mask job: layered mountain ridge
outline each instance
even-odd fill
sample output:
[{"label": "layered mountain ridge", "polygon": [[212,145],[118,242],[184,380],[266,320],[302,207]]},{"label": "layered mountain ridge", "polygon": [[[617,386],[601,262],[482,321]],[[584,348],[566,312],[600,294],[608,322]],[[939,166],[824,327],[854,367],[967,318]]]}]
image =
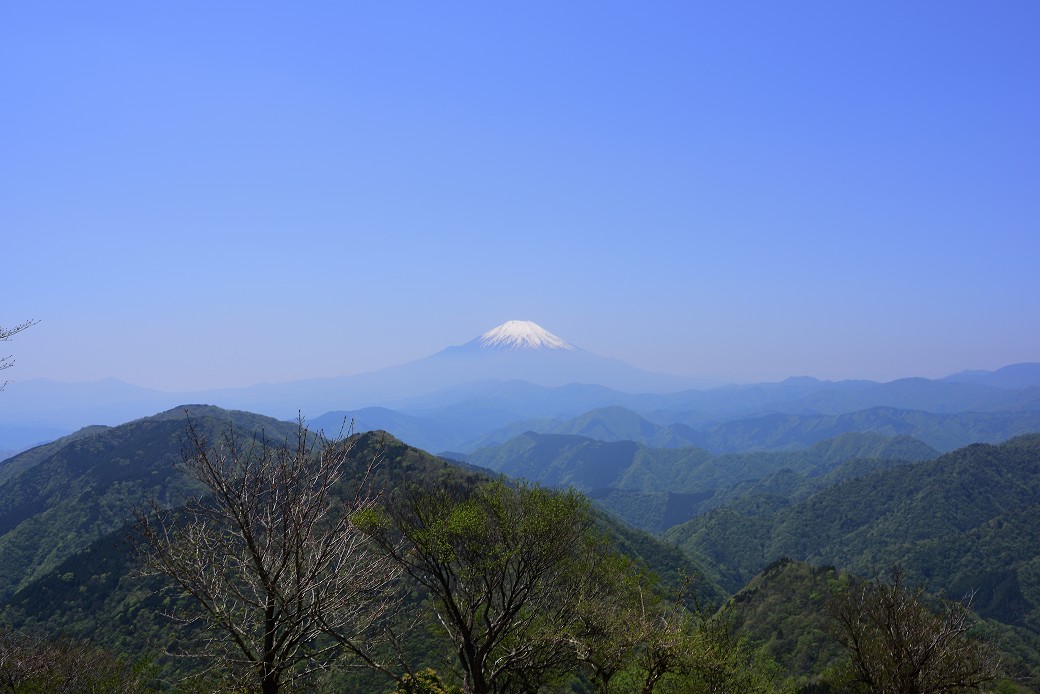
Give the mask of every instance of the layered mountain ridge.
[{"label": "layered mountain ridge", "polygon": [[[716,455],[702,449],[650,449],[630,441],[600,442],[571,434],[528,434],[509,444],[514,450],[499,462],[472,460],[511,473],[554,483],[584,487],[597,505],[634,525],[667,532],[671,545],[620,527],[611,531],[627,551],[634,551],[656,570],[700,571],[697,585],[715,593],[719,583],[731,594],[752,580],[739,603],[768,598],[755,573],[776,577],[777,567],[823,577],[805,595],[827,595],[818,588],[834,578],[833,570],[790,564],[783,556],[865,573],[872,558],[906,566],[914,576],[956,595],[975,590],[978,609],[1002,635],[1019,639],[1018,652],[1035,654],[1040,643],[1040,549],[1036,545],[1040,436],[1021,437],[997,446],[976,445],[941,456],[911,437],[848,433],[798,451]],[[172,507],[191,490],[172,463],[179,459],[186,416],[215,436],[229,423],[242,433],[260,428],[276,440],[296,425],[252,414],[193,404],[112,428],[95,427],[0,463],[0,546],[10,560],[0,572],[0,618],[17,628],[39,628],[102,639],[126,649],[158,648],[166,634],[156,591],[141,585],[122,527],[134,508],[150,497]],[[378,471],[392,487],[425,475],[483,475],[477,467],[462,468],[393,440]],[[763,641],[798,642],[815,627],[785,622],[781,627],[757,615],[741,629],[759,630]],[[384,434],[364,434],[360,451],[384,450]],[[821,613],[819,601],[785,611],[787,618]],[[793,673],[807,673],[817,666],[785,661]]]},{"label": "layered mountain ridge", "polygon": [[[1040,364],[1016,364],[991,372],[964,372],[941,379],[908,378],[884,383],[865,381],[828,382],[809,377],[791,378],[781,382],[707,388],[693,379],[646,371],[583,349],[529,320],[510,320],[461,345],[446,348],[423,359],[369,373],[187,393],[171,393],[136,387],[109,378],[95,383],[11,382],[0,401],[0,451],[16,452],[92,424],[113,425],[187,402],[210,402],[226,408],[256,412],[282,419],[294,419],[299,413],[329,429],[339,426],[330,420],[357,417],[363,426],[389,427],[409,443],[434,451],[463,450],[504,441],[529,429],[550,433],[561,423],[605,407],[621,407],[663,429],[638,440],[663,446],[696,445],[734,451],[802,445],[861,426],[831,419],[881,408],[928,413],[929,422],[941,414],[958,420],[948,436],[929,432],[923,418],[900,414],[873,417],[867,429],[919,436],[941,451],[976,441],[994,442],[1039,428],[1040,414]],[[774,438],[765,441],[757,432],[772,429]],[[739,421],[749,422],[748,432],[741,435]],[[978,413],[977,422],[966,421],[965,413]]]}]

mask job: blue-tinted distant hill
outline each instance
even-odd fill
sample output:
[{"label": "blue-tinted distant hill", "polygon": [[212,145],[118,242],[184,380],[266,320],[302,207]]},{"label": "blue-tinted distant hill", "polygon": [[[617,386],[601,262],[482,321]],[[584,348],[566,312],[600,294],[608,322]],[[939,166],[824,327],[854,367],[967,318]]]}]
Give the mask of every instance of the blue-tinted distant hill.
[{"label": "blue-tinted distant hill", "polygon": [[[1022,434],[1040,431],[1040,411],[938,413],[882,407],[836,415],[812,415],[779,413],[735,419],[712,425],[690,426],[680,422],[657,424],[631,410],[615,406],[592,410],[577,417],[564,420],[547,419],[518,421],[488,434],[460,450],[474,450],[479,447],[500,444],[528,431],[546,434],[577,435],[603,441],[633,441],[653,447],[666,448],[697,446],[715,453],[790,450],[808,447],[827,439],[851,432],[869,432],[892,436],[911,436],[940,451],[947,451],[974,443],[998,443]],[[655,412],[656,417],[667,420],[668,415]]]},{"label": "blue-tinted distant hill", "polygon": [[691,435],[691,442],[717,452],[743,452],[759,450],[788,450],[808,446],[829,438],[851,432],[871,432],[891,436],[911,436],[940,451],[948,451],[974,443],[999,443],[1018,435],[1040,431],[1040,411],[982,412],[964,412],[940,413],[883,406],[836,415],[815,415],[778,413],[729,421]]},{"label": "blue-tinted distant hill", "polygon": [[[141,388],[112,379],[89,383],[59,383],[43,380],[11,383],[0,402],[0,426],[10,427],[8,440],[0,439],[0,449],[15,449],[40,441],[40,431],[71,431],[90,424],[116,424],[185,402],[211,402],[229,409],[257,412],[282,419],[295,419],[299,412],[312,419],[325,413],[387,405],[399,410],[398,404],[478,381],[495,390],[495,384],[508,381],[521,382],[537,388],[555,388],[572,384],[585,384],[600,392],[673,392],[705,384],[696,379],[641,370],[616,359],[600,356],[572,345],[529,321],[510,321],[462,345],[447,348],[426,358],[369,373],[203,391],[168,393]],[[438,408],[459,403],[457,392],[433,405]],[[605,404],[599,400],[589,407]]]},{"label": "blue-tinted distant hill", "polygon": [[957,383],[971,383],[1007,389],[1040,388],[1040,364],[1034,363],[1022,363],[1003,367],[994,371],[966,371],[951,375],[941,380]]},{"label": "blue-tinted distant hill", "polygon": [[994,411],[1040,409],[1040,388],[1008,389],[977,383],[954,382],[919,378],[908,378],[885,383],[859,383],[855,386],[823,389],[789,403],[784,409],[789,412],[811,414],[837,414],[880,406],[936,412]]},{"label": "blue-tinted distant hill", "polygon": [[[545,388],[553,388],[573,384],[587,384],[629,393],[677,391],[704,384],[697,379],[645,371],[615,359],[604,357],[574,346],[530,321],[510,321],[462,345],[449,347],[423,359],[369,373],[335,378],[256,386],[213,392],[211,400],[233,407],[272,413],[276,416],[291,417],[299,408],[311,415],[331,411],[380,406],[402,409],[401,403],[471,382],[519,381]],[[449,404],[441,399],[436,406]]]},{"label": "blue-tinted distant hill", "polygon": [[[299,413],[329,429],[345,415],[357,417],[361,428],[384,428],[426,451],[467,450],[505,440],[527,430],[585,435],[606,440],[633,440],[657,447],[696,445],[716,451],[765,450],[804,445],[847,431],[884,431],[918,436],[942,451],[974,441],[995,441],[1025,431],[1020,424],[1040,409],[1040,385],[1035,385],[1040,364],[1020,364],[990,373],[959,374],[939,381],[919,378],[880,383],[865,381],[826,382],[804,376],[779,382],[705,388],[689,379],[650,372],[582,350],[528,321],[511,321],[467,343],[406,364],[366,374],[191,393],[167,393],[136,387],[110,379],[93,383],[65,384],[43,381],[13,382],[0,400],[0,450],[19,450],[91,424],[113,425],[187,402],[211,402],[221,406],[293,421]],[[788,420],[775,416],[836,417],[883,407],[934,414],[982,413],[977,422],[956,424],[944,437],[927,432],[928,424],[883,429],[878,422]],[[1005,426],[989,414],[1021,413],[1016,422]],[[754,432],[737,423],[757,420]]]}]

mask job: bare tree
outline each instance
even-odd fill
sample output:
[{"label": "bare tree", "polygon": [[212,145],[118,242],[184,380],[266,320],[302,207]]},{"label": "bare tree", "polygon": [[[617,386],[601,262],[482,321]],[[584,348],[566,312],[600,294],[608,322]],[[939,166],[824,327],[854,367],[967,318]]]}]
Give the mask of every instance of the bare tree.
[{"label": "bare tree", "polygon": [[[191,597],[174,616],[184,622],[201,623],[209,637],[200,651],[217,665],[267,694],[329,665],[385,615],[391,603],[389,596],[399,569],[381,553],[376,553],[354,523],[357,516],[372,508],[375,499],[367,484],[374,462],[363,466],[360,480],[346,480],[356,437],[330,440],[308,432],[300,420],[295,441],[273,446],[260,435],[244,441],[230,427],[214,446],[189,420],[184,463],[187,473],[203,484],[207,493],[176,513],[164,512],[154,503],[150,513],[138,513],[138,525],[149,570],[168,576],[184,595]],[[352,493],[343,491],[355,481]]]},{"label": "bare tree", "polygon": [[[4,328],[0,325],[0,341],[6,342],[12,337],[17,334],[37,323],[39,321],[31,320],[17,325],[12,328]],[[0,357],[0,371],[9,368],[14,364],[12,355]],[[0,391],[6,386],[7,382],[0,383]]]},{"label": "bare tree", "polygon": [[1002,668],[1002,657],[992,643],[973,632],[977,621],[970,608],[970,597],[962,601],[941,600],[936,610],[928,605],[924,587],[911,588],[906,586],[904,572],[893,568],[887,581],[879,577],[858,588],[852,588],[836,597],[830,608],[836,637],[848,650],[852,660],[850,680],[867,691],[878,694],[930,694],[944,692],[981,691],[983,685],[998,678]]},{"label": "bare tree", "polygon": [[147,683],[154,673],[148,664],[135,664],[122,656],[117,656],[88,642],[65,638],[47,639],[31,634],[0,628],[0,692],[49,692],[55,694],[77,694],[85,692],[100,694],[141,694],[154,691]]}]

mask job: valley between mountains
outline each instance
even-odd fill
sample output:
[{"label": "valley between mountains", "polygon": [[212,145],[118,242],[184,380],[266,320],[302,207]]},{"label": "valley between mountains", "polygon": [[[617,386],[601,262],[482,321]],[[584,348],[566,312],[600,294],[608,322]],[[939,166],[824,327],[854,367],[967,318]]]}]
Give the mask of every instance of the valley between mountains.
[{"label": "valley between mountains", "polygon": [[[147,569],[134,517],[149,509],[176,519],[188,503],[212,492],[184,471],[189,423],[213,443],[232,430],[248,441],[289,442],[298,431],[293,415],[301,411],[308,431],[349,435],[353,448],[334,502],[346,505],[362,480],[388,514],[413,489],[481,490],[503,478],[510,489],[548,489],[580,500],[620,571],[657,597],[664,624],[679,614],[702,627],[690,644],[716,643],[722,622],[736,660],[728,691],[858,691],[848,677],[849,655],[836,638],[831,612],[835,598],[898,567],[907,585],[922,587],[929,607],[971,596],[972,636],[994,645],[1001,664],[999,676],[985,681],[984,691],[1040,691],[1040,364],[884,383],[796,378],[777,383],[712,387],[637,369],[584,351],[531,322],[513,320],[469,342],[386,372],[226,391],[186,394],[146,392],[116,384],[13,383],[0,397],[0,447],[13,452],[0,463],[0,616],[7,645],[15,633],[102,649],[126,671],[144,672],[135,682],[139,691],[217,688],[229,684],[220,669],[170,655],[207,639],[200,622],[177,624],[165,616],[192,604],[184,588]],[[292,682],[295,688],[319,691],[478,691],[452,641],[451,623],[436,619],[436,591],[408,583],[406,571],[398,575],[412,629],[392,646],[379,640],[381,672],[348,647],[330,667]],[[598,691],[599,673],[570,651],[523,677],[499,680],[498,691]],[[634,640],[603,691],[640,691],[648,670],[640,655],[653,651],[648,641]],[[709,691],[689,667],[664,676],[654,691]],[[385,518],[365,511],[355,522],[377,539]],[[332,647],[324,634],[304,647]]]}]

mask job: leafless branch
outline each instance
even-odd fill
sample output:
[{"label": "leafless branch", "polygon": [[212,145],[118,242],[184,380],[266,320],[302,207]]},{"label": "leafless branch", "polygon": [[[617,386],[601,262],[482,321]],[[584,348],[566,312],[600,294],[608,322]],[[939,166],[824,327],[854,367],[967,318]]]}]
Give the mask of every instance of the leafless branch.
[{"label": "leafless branch", "polygon": [[[9,341],[11,337],[38,323],[38,320],[29,320],[17,325],[12,328],[4,328],[0,325],[0,341]],[[5,356],[0,356],[0,371],[12,367],[14,363],[12,354]],[[7,385],[6,381],[0,384],[0,392]]]},{"label": "leafless branch", "polygon": [[397,566],[374,548],[355,523],[358,516],[374,508],[375,495],[365,482],[377,461],[371,460],[353,492],[343,499],[348,463],[357,438],[331,439],[308,432],[300,419],[294,440],[274,445],[261,434],[245,439],[230,427],[212,444],[194,422],[188,421],[184,466],[187,473],[203,484],[207,493],[176,513],[164,513],[156,506],[137,515],[149,570],[169,577],[193,607],[177,615],[182,620],[198,620],[210,636],[204,655],[219,659],[226,669],[252,679],[265,692],[277,691],[281,685],[302,679],[333,662],[365,635],[389,613]]}]

